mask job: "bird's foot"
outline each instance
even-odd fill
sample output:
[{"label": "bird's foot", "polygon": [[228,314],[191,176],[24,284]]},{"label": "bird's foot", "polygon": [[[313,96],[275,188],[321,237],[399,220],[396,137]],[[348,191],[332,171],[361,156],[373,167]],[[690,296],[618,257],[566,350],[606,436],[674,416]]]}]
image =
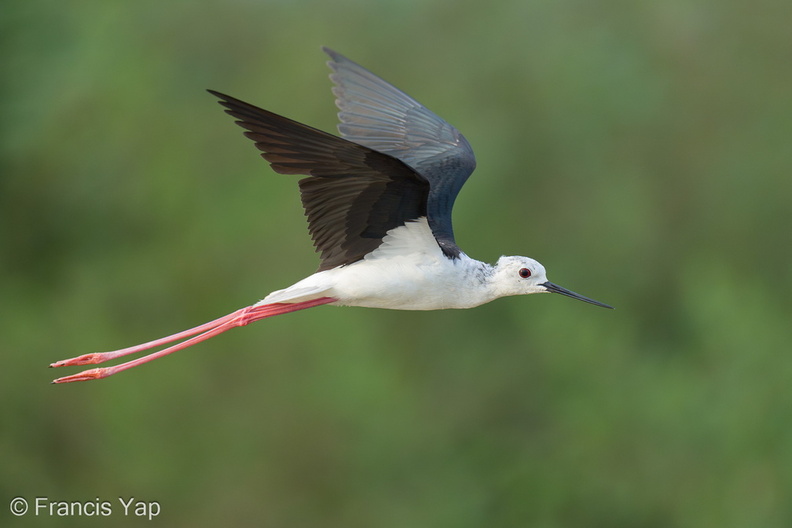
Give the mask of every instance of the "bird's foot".
[{"label": "bird's foot", "polygon": [[77,366],[93,364],[98,364],[113,358],[109,357],[108,358],[106,353],[89,353],[91,354],[86,354],[76,357],[55,362],[49,365],[51,368],[67,366]]},{"label": "bird's foot", "polygon": [[112,368],[96,368],[84,371],[77,374],[67,376],[56,379],[52,381],[53,384],[57,384],[100,379],[108,376],[112,374]]}]

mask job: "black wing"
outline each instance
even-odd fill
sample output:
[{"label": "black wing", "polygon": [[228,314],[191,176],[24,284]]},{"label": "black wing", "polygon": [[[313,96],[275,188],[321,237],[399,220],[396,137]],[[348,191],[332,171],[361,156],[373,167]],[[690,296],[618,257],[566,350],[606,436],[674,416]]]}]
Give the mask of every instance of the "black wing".
[{"label": "black wing", "polygon": [[237,124],[246,129],[245,135],[254,141],[262,156],[277,173],[309,175],[299,182],[302,201],[309,224],[309,230],[317,251],[321,253],[320,271],[357,261],[378,247],[387,231],[426,215],[429,183],[411,168],[396,158],[307,126],[215,91],[209,90],[226,109],[226,113],[238,119]]},{"label": "black wing", "polygon": [[477,165],[471,146],[459,131],[409,96],[342,55],[327,48],[322,49],[333,59],[327,63],[333,71],[330,78],[337,85],[333,89],[341,123],[337,128],[344,138],[399,159],[414,169],[430,183],[427,207],[429,224],[435,237],[446,255],[456,257],[460,251],[455,244],[451,219],[451,212],[457,194]]}]

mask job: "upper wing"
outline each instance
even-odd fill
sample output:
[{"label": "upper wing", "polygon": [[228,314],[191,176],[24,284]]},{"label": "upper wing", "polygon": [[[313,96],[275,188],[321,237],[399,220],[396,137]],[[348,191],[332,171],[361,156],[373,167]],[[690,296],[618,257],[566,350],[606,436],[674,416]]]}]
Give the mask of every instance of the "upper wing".
[{"label": "upper wing", "polygon": [[333,59],[327,63],[334,72],[329,76],[335,85],[333,89],[341,123],[337,128],[344,138],[399,159],[414,169],[431,184],[427,205],[429,222],[434,235],[447,255],[454,256],[460,253],[454,242],[451,220],[451,210],[457,194],[476,166],[475,157],[469,143],[459,131],[409,96],[342,55],[327,48],[322,49]]},{"label": "upper wing", "polygon": [[252,139],[275,171],[284,174],[302,174],[310,176],[299,181],[302,200],[314,244],[321,257],[320,271],[355,262],[378,247],[386,233],[410,220],[425,216],[429,183],[412,169],[396,158],[307,126],[215,91],[209,90],[226,108],[226,113],[238,119],[237,124],[248,130],[244,135]]}]

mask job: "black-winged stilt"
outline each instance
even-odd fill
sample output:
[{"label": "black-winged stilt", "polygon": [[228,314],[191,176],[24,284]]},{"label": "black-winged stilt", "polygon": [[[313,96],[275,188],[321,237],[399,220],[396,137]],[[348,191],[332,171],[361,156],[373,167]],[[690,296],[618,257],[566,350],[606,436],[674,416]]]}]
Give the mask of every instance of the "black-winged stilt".
[{"label": "black-winged stilt", "polygon": [[93,369],[54,380],[56,384],[103,378],[192,345],[235,327],[268,317],[326,304],[410,310],[468,309],[504,296],[554,292],[603,307],[609,306],[548,282],[544,266],[531,257],[503,256],[494,266],[469,258],[455,243],[450,215],[455,198],[476,165],[472,149],[461,133],[415,100],[342,55],[324,47],[329,57],[342,139],[211,90],[246,133],[277,173],[307,175],[298,182],[312,240],[322,259],[317,272],[285,289],[275,291],[259,302],[198,327],[140,345],[109,352],[88,354],[54,363],[52,367],[95,364],[187,338],[176,345],[115,366]]}]

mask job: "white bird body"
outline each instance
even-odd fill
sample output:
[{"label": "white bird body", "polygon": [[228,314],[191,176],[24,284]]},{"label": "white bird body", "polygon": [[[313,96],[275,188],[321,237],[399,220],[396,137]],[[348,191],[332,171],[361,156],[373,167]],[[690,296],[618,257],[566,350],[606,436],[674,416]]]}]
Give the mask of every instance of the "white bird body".
[{"label": "white bird body", "polygon": [[321,259],[320,270],[287,288],[273,292],[259,302],[189,330],[143,344],[119,350],[84,355],[50,364],[54,367],[95,364],[183,339],[180,343],[120,365],[88,370],[53,381],[61,383],[103,378],[182,349],[236,327],[264,318],[326,304],[402,310],[468,309],[504,296],[549,292],[558,293],[604,307],[610,307],[549,282],[543,265],[529,257],[501,257],[494,266],[472,259],[456,245],[450,214],[457,194],[477,164],[471,146],[460,132],[403,92],[338,53],[325,49],[329,57],[342,137],[334,136],[223,94],[210,90],[260,151],[275,172],[308,176],[298,182],[310,233]]},{"label": "white bird body", "polygon": [[519,277],[518,270],[524,268],[532,269],[531,277],[544,283],[544,267],[534,260],[526,257],[502,257],[496,266],[475,260],[463,253],[456,259],[448,259],[439,248],[424,217],[387,232],[381,246],[357,262],[313,274],[285,289],[273,292],[256,304],[287,303],[301,302],[324,297],[337,298],[331,305],[408,310],[466,309],[481,305],[503,296],[530,293],[533,286]]}]

